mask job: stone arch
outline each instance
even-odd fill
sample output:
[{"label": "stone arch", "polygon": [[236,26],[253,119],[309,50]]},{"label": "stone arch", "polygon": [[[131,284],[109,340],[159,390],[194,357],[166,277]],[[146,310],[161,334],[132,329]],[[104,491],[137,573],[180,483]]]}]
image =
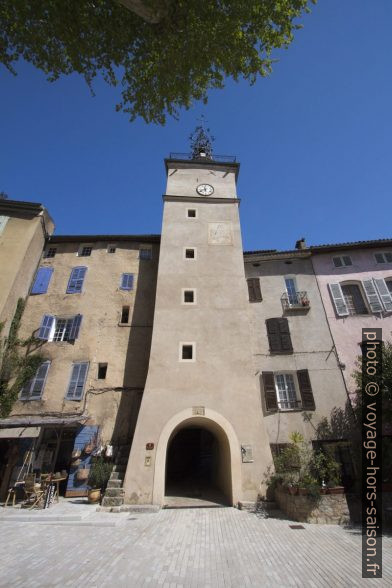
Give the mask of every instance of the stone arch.
[{"label": "stone arch", "polygon": [[241,488],[242,484],[241,471],[241,457],[240,446],[235,432],[233,427],[227,419],[215,411],[205,408],[205,415],[196,415],[192,414],[192,408],[188,408],[174,415],[166,424],[163,428],[158,441],[155,462],[153,489],[153,504],[163,504],[165,492],[165,479],[167,450],[170,441],[179,430],[187,426],[192,425],[207,429],[211,432],[220,440],[227,444],[229,451],[226,459],[230,461],[231,487],[231,497],[228,497],[232,505],[236,505],[241,497]]}]

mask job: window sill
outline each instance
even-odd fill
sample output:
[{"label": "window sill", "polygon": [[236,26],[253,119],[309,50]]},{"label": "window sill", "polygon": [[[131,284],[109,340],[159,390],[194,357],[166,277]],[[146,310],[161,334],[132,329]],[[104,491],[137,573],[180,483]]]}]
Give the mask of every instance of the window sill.
[{"label": "window sill", "polygon": [[118,326],[123,327],[131,327],[131,324],[130,323],[126,323],[120,322],[119,321]]},{"label": "window sill", "polygon": [[292,355],[294,352],[294,350],[284,351],[286,350],[278,351],[269,350],[270,354],[273,355]]}]

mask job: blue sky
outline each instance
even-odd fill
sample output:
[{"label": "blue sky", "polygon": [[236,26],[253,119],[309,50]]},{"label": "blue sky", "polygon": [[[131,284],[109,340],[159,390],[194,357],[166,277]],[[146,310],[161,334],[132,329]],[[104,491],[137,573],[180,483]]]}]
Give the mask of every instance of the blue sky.
[{"label": "blue sky", "polygon": [[190,110],[181,112],[179,121],[170,119],[165,126],[147,125],[141,120],[130,123],[126,115],[115,112],[114,106],[119,97],[118,91],[100,82],[95,84],[96,97],[92,97],[83,79],[73,74],[51,85],[43,74],[27,64],[19,63],[17,78],[2,68],[0,72],[1,94],[0,124],[1,132],[0,187],[10,198],[42,202],[56,221],[56,234],[98,233],[119,234],[159,233],[161,229],[162,195],[165,188],[164,158],[172,151],[188,151],[188,137],[201,113],[205,115],[215,138],[214,153],[236,155],[241,163],[238,191],[242,200],[240,209],[244,246],[247,250],[268,248],[291,249],[298,238],[305,236],[309,245],[391,237],[392,135],[392,92],[390,31],[392,24],[392,2],[388,0],[321,0],[303,20],[304,27],[288,50],[279,52],[273,75],[251,87],[245,82],[228,82],[224,90],[211,92],[208,106],[197,104]]}]

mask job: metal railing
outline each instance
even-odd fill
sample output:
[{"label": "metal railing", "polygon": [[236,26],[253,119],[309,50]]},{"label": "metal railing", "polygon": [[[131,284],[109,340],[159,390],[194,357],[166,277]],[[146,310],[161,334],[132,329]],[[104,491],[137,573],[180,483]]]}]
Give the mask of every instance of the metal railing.
[{"label": "metal railing", "polygon": [[284,292],[281,297],[281,301],[282,305],[284,311],[290,310],[307,309],[310,307],[310,302],[306,291],[302,291],[300,292]]},{"label": "metal railing", "polygon": [[[171,152],[169,156],[170,159],[182,160],[205,161],[210,158],[204,156],[200,156],[196,158],[193,157],[191,152],[187,153],[179,153]],[[211,161],[221,163],[236,163],[236,156],[220,155],[216,155],[214,154],[211,159]]]}]

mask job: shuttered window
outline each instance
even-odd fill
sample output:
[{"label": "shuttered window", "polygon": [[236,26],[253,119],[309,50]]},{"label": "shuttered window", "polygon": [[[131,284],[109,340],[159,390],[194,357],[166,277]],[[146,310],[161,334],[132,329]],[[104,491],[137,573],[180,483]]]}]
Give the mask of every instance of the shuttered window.
[{"label": "shuttered window", "polygon": [[20,394],[20,399],[25,400],[39,400],[42,396],[50,364],[50,361],[44,361],[38,369],[34,377],[25,384]]},{"label": "shuttered window", "polygon": [[380,298],[385,311],[388,312],[392,312],[392,281],[386,281],[382,278],[375,278],[374,283],[378,292]]},{"label": "shuttered window", "polygon": [[392,252],[383,252],[381,253],[377,253],[375,254],[375,258],[377,263],[392,263]]},{"label": "shuttered window", "polygon": [[350,315],[363,314],[368,314],[368,310],[365,303],[361,290],[358,284],[342,284],[341,287],[347,308]]},{"label": "shuttered window", "polygon": [[70,318],[57,317],[50,315],[44,315],[38,333],[37,338],[42,340],[58,342],[63,341],[73,341],[78,338],[83,316],[79,314]]},{"label": "shuttered window", "polygon": [[80,400],[83,396],[84,389],[89,363],[87,362],[77,362],[72,365],[71,376],[66,395],[66,399],[71,400]]},{"label": "shuttered window", "polygon": [[139,253],[139,259],[142,260],[151,260],[152,258],[152,249],[150,248],[140,248]]},{"label": "shuttered window", "polygon": [[293,350],[289,328],[288,319],[286,318],[272,318],[266,320],[267,332],[269,343],[271,353],[291,353]]},{"label": "shuttered window", "polygon": [[368,279],[362,281],[363,286],[367,300],[369,304],[371,311],[374,313],[382,312],[383,307],[374,283],[372,279]]},{"label": "shuttered window", "polygon": [[249,297],[249,302],[257,302],[262,301],[262,298],[260,286],[260,282],[259,278],[248,278],[247,281]]},{"label": "shuttered window", "polygon": [[315,403],[312,389],[309,374],[307,369],[297,370],[297,376],[301,398],[302,404],[302,409],[306,411],[309,410],[315,410]]},{"label": "shuttered window", "polygon": [[53,268],[47,267],[40,267],[37,272],[31,291],[31,294],[41,294],[46,293],[48,288],[53,271]]},{"label": "shuttered window", "polygon": [[123,273],[121,277],[120,289],[125,290],[132,290],[133,288],[134,275],[131,273]]},{"label": "shuttered window", "polygon": [[275,386],[274,372],[262,372],[262,376],[264,391],[266,410],[269,411],[277,410],[278,408],[277,398]]},{"label": "shuttered window", "polygon": [[76,267],[72,269],[67,288],[66,293],[78,293],[82,292],[83,283],[87,271],[87,267]]},{"label": "shuttered window", "polygon": [[343,294],[342,289],[339,283],[331,283],[328,284],[331,295],[335,308],[336,312],[338,316],[349,316],[349,311]]}]

